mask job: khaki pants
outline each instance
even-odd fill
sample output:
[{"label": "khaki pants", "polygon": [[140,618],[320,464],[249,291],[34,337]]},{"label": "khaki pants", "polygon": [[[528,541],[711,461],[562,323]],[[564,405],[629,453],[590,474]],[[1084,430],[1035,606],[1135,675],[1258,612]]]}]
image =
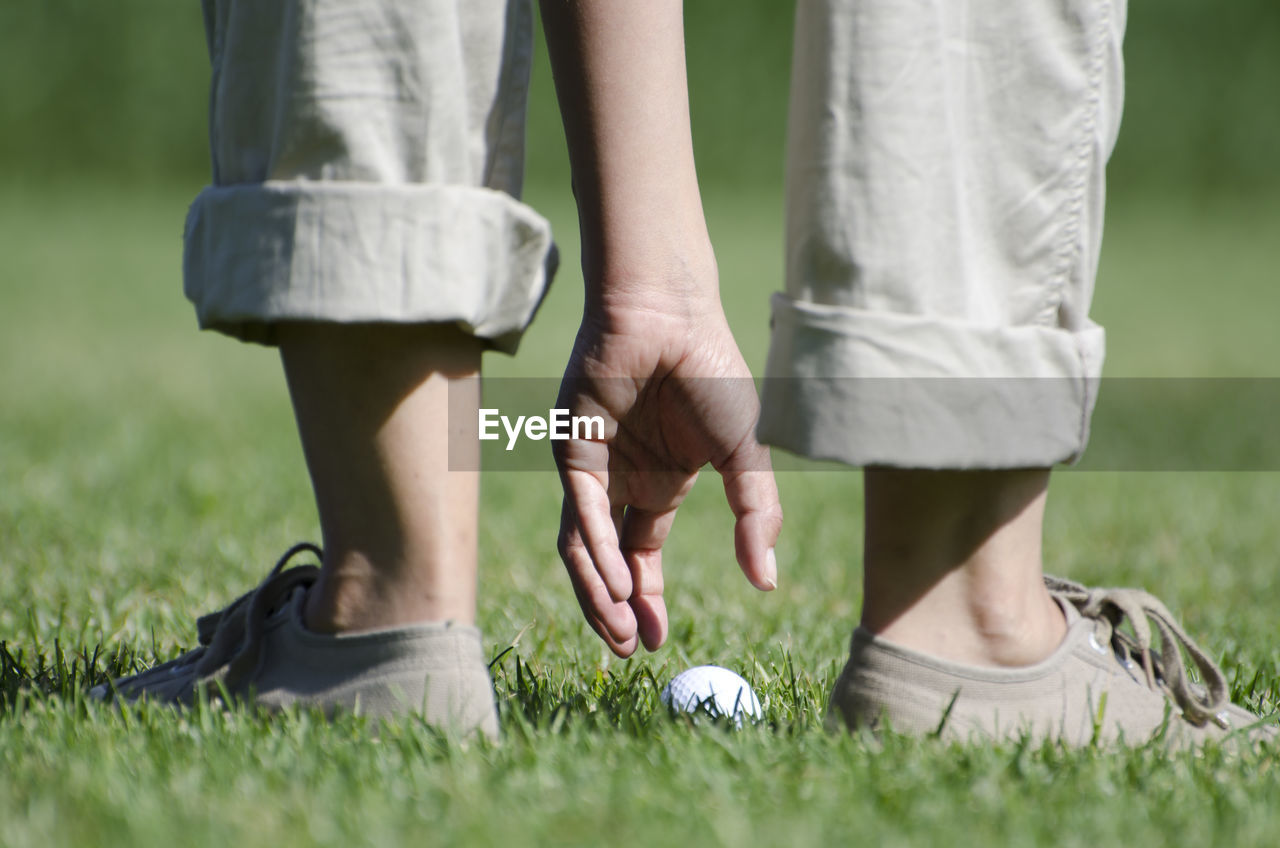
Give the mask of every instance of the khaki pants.
[{"label": "khaki pants", "polygon": [[1076,457],[1084,447],[1104,355],[1104,331],[1088,319],[1102,229],[1104,170],[1118,131],[1123,92],[1121,49],[1125,0],[799,0],[796,24],[787,167],[786,292],[773,300],[773,331],[763,396],[762,440],[804,455],[862,465],[950,468],[1045,466]]},{"label": "khaki pants", "polygon": [[202,325],[248,340],[271,343],[274,323],[289,320],[352,322],[455,322],[500,349],[513,351],[544,293],[555,261],[549,225],[518,199],[522,181],[525,110],[532,49],[533,18],[529,0],[271,0],[203,0],[212,68],[210,133],[214,180],[193,202],[185,229],[184,286]]}]

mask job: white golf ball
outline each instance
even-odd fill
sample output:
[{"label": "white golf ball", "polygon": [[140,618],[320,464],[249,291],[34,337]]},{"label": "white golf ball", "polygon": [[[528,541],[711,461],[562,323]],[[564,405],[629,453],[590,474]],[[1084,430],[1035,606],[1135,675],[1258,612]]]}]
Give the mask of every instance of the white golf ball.
[{"label": "white golf ball", "polygon": [[691,668],[677,675],[661,692],[660,697],[663,704],[678,711],[692,714],[703,713],[715,716],[733,717],[735,724],[741,726],[743,716],[758,720],[762,714],[761,704],[748,682],[736,673],[719,666],[707,665]]}]

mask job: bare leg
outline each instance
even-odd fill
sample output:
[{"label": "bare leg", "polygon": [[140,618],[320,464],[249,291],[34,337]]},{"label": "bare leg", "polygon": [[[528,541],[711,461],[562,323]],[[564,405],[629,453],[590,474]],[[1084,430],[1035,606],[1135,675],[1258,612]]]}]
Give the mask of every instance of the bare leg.
[{"label": "bare leg", "polygon": [[[325,556],[321,575],[308,597],[304,623],[318,632],[354,632],[443,619],[471,625],[475,619],[478,471],[449,471],[451,402],[457,412],[454,422],[474,421],[479,398],[478,381],[456,382],[479,375],[481,343],[451,325],[424,325],[293,323],[280,328],[281,354],[319,512]],[[463,434],[452,434],[455,461],[469,459],[462,452]],[[467,467],[478,467],[475,453]]]},{"label": "bare leg", "polygon": [[1065,618],[1043,585],[1041,548],[1043,519],[1049,475],[1048,469],[990,471],[866,470],[863,628],[895,643],[945,659],[977,665],[1016,666],[1032,664],[1048,656],[1065,638]]}]

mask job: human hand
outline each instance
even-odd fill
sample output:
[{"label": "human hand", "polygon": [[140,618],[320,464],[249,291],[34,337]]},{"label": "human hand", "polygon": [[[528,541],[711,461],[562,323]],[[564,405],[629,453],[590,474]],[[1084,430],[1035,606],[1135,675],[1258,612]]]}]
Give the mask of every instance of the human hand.
[{"label": "human hand", "polygon": [[617,656],[630,656],[640,642],[653,651],[665,641],[668,625],[663,589],[662,550],[678,508],[707,462],[721,474],[730,507],[735,515],[735,552],[742,571],[755,587],[766,592],[778,585],[774,547],[781,528],[782,514],[768,453],[754,438],[759,406],[752,379],[725,320],[717,296],[667,299],[668,307],[625,305],[589,306],[564,377],[557,406],[568,409],[571,416],[601,416],[605,423],[603,441],[577,439],[552,443],[565,492],[558,546],[585,617]]}]

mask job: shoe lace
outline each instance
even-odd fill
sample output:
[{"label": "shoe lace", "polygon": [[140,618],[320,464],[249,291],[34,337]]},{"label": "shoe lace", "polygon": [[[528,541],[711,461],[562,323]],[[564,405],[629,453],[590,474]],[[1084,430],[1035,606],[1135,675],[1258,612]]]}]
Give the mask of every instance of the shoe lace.
[{"label": "shoe lace", "polygon": [[[1160,600],[1142,590],[1121,588],[1090,588],[1066,579],[1046,576],[1045,581],[1050,593],[1067,601],[1077,608],[1081,616],[1097,622],[1097,636],[1103,644],[1109,643],[1119,658],[1137,657],[1144,671],[1148,685],[1154,690],[1161,691],[1178,705],[1186,719],[1199,727],[1211,721],[1223,727],[1228,726],[1220,714],[1228,702],[1226,676],[1202,648],[1191,639]],[[1190,680],[1183,657],[1184,653],[1193,662],[1205,684],[1199,686]],[[1153,635],[1159,635],[1159,656],[1153,655]],[[1132,629],[1132,634],[1119,629],[1126,619]]]},{"label": "shoe lace", "polygon": [[311,565],[284,570],[287,563],[300,553],[308,552],[323,561],[322,549],[312,543],[305,542],[294,545],[282,555],[265,579],[255,588],[220,610],[197,619],[197,632],[201,647],[195,650],[197,680],[222,680],[229,690],[253,673],[258,663],[262,632],[266,621],[297,586],[314,584],[320,569]]}]

